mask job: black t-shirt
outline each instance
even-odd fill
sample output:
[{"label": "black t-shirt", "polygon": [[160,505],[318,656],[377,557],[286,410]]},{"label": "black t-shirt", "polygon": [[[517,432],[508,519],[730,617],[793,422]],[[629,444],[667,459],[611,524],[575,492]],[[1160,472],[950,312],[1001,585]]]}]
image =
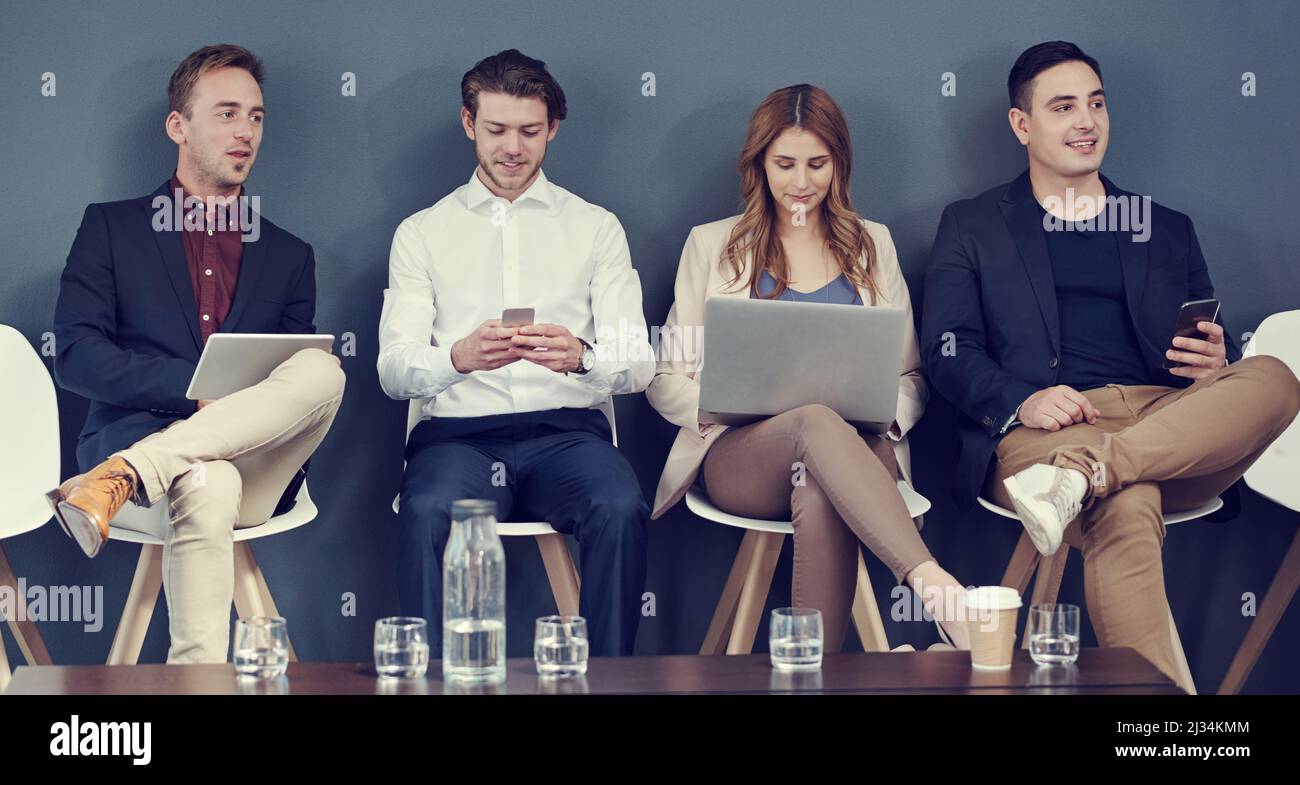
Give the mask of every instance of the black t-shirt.
[{"label": "black t-shirt", "polygon": [[[1044,232],[1051,261],[1058,307],[1061,344],[1061,356],[1057,382],[1081,391],[1100,387],[1109,383],[1135,385],[1150,384],[1149,376],[1127,306],[1117,231],[1089,229],[1086,222],[1057,221],[1060,228]],[[1039,204],[1040,218],[1048,214]]]}]

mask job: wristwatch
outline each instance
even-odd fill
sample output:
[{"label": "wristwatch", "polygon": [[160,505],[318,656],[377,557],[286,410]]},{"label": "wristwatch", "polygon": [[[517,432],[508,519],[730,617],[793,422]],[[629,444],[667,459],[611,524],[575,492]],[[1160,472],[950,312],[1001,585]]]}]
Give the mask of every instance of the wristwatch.
[{"label": "wristwatch", "polygon": [[596,358],[594,348],[586,341],[578,336],[577,340],[583,345],[583,350],[580,356],[578,367],[572,372],[580,375],[588,373],[594,366]]}]

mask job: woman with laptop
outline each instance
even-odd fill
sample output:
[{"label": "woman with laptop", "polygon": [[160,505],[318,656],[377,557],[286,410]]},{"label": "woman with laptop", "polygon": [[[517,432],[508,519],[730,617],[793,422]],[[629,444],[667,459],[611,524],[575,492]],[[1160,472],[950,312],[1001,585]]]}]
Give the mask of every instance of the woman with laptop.
[{"label": "woman with laptop", "polygon": [[[965,587],[937,564],[922,541],[896,483],[910,473],[906,434],[922,415],[928,394],[922,375],[908,291],[888,228],[856,214],[849,195],[851,148],[847,125],[836,102],[822,89],[802,83],[777,90],[762,101],[751,118],[739,162],[744,213],[692,228],[681,257],[673,304],[661,335],[660,360],[646,396],[661,416],[680,427],[659,483],[652,518],[661,517],[696,482],[717,507],[734,515],[763,519],[791,519],[794,530],[793,604],[822,611],[825,652],[839,651],[847,628],[856,585],[858,544],[863,543],[920,596],[924,605],[957,648],[969,648],[965,625],[959,622]],[[883,435],[858,430],[825,404],[802,405],[746,425],[729,426],[701,422],[699,370],[706,299],[716,296],[899,308],[905,313],[901,368],[879,368],[880,374],[898,374],[897,412]],[[844,356],[846,367],[862,357]]]}]

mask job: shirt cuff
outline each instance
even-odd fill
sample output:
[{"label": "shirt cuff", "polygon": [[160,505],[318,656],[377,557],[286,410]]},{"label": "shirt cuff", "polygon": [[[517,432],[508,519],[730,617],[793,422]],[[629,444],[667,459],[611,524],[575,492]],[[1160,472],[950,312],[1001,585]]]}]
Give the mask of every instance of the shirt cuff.
[{"label": "shirt cuff", "polygon": [[1019,407],[1017,407],[1017,411],[1012,414],[1002,427],[999,433],[1004,434],[1008,433],[1014,427],[1021,424],[1018,418],[1018,411]]},{"label": "shirt cuff", "polygon": [[567,376],[578,380],[592,388],[596,392],[607,395],[612,393],[615,388],[627,382],[622,378],[630,373],[623,364],[612,360],[602,360],[598,359],[587,373],[583,374],[570,371]]},{"label": "shirt cuff", "polygon": [[[430,349],[432,353],[429,362],[429,372],[434,378],[434,382],[429,388],[437,391],[441,391],[467,378],[471,374],[458,372],[452,362],[450,348],[446,349],[431,346]],[[420,397],[433,397],[430,395],[423,395]]]}]

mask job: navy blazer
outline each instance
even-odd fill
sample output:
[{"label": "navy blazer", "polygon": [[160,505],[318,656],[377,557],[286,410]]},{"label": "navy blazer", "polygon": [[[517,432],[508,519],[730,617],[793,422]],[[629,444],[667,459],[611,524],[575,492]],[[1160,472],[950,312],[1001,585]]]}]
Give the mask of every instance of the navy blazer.
[{"label": "navy blazer", "polygon": [[[179,227],[172,231],[154,231],[154,198],[158,196],[172,197],[168,181],[146,197],[88,205],[64,268],[54,319],[56,380],[62,387],[91,401],[75,453],[83,472],[119,451],[197,410],[197,403],[184,397],[202,351],[198,311]],[[234,298],[220,332],[269,333],[314,333],[315,293],[314,258],[311,246],[259,215],[260,229],[257,241],[245,242]]]},{"label": "navy blazer", "polygon": [[[1019,405],[1034,392],[1057,384],[1060,349],[1059,321],[1053,273],[1041,217],[1026,170],[1018,179],[945,207],[933,248],[925,283],[921,350],[927,374],[936,389],[962,413],[959,429],[961,452],[955,481],[958,500],[968,509],[982,490],[991,459],[1002,430]],[[1146,218],[1150,234],[1145,242],[1135,242],[1122,231],[1119,243],[1127,308],[1148,373],[1148,384],[1175,387],[1189,386],[1191,380],[1172,375],[1162,367],[1181,305],[1185,302],[1214,297],[1214,289],[1190,218],[1153,202]],[[1226,350],[1229,361],[1240,359],[1239,349],[1225,325]],[[1132,197],[1102,176],[1108,194]]]}]

